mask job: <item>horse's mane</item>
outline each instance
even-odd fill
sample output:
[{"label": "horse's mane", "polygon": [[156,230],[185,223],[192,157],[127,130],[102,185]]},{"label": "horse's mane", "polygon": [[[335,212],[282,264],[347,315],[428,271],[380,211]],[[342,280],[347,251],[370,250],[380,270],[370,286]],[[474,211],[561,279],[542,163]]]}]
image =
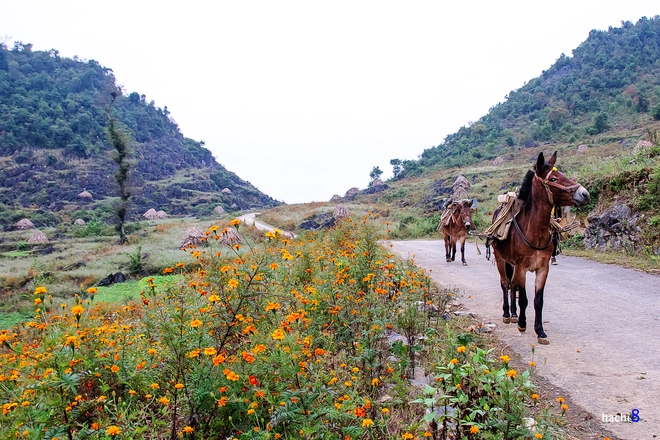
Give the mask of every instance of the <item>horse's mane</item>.
[{"label": "horse's mane", "polygon": [[518,194],[518,199],[524,200],[524,207],[526,211],[531,207],[531,203],[532,197],[531,198],[532,188],[532,183],[535,172],[530,169],[526,174],[522,182],[521,187]]}]

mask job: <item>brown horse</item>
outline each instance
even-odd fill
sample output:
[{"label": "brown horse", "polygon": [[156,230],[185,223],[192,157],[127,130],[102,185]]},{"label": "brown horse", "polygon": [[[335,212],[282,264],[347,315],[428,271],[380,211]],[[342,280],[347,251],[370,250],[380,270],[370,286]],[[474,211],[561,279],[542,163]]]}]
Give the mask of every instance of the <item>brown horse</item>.
[{"label": "brown horse", "polygon": [[[562,206],[579,206],[589,203],[590,195],[586,189],[556,169],[556,151],[546,164],[543,153],[539,154],[534,170],[527,171],[517,198],[522,200],[522,206],[519,213],[514,218],[507,238],[503,240],[494,240],[492,244],[496,263],[500,276],[501,287],[503,294],[503,323],[518,322],[519,331],[524,332],[526,328],[526,309],[528,302],[525,284],[527,272],[535,272],[535,288],[534,305],[535,315],[534,328],[540,344],[549,344],[542,325],[542,314],[544,289],[549,269],[549,262],[553,249],[550,228],[550,218],[553,205]],[[517,293],[519,298],[520,316],[517,317],[515,299]],[[497,217],[499,210],[494,213],[493,222]]]},{"label": "brown horse", "polygon": [[460,239],[461,259],[463,266],[467,266],[464,254],[464,244],[467,237],[468,233],[472,226],[472,200],[463,200],[456,202],[452,202],[447,208],[446,215],[444,213],[438,228],[444,235],[444,239],[446,254],[446,262],[452,262],[455,260],[457,240],[458,242]]}]

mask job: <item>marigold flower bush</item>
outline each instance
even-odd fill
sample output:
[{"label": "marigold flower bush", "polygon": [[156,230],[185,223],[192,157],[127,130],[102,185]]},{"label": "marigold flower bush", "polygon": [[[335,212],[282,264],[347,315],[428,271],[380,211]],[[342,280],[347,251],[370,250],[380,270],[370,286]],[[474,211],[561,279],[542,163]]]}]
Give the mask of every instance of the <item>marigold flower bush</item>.
[{"label": "marigold flower bush", "polygon": [[[433,435],[448,424],[442,419],[425,420],[423,407],[410,411],[407,376],[417,363],[414,352],[436,365],[444,396],[436,402],[458,408],[451,421],[461,427],[457,432],[474,437],[482,432],[501,432],[509,409],[503,402],[519,399],[528,388],[526,372],[512,377],[493,367],[488,352],[471,346],[457,353],[458,363],[447,363],[447,350],[453,349],[456,343],[418,336],[417,331],[438,335],[437,324],[424,312],[410,322],[411,304],[440,302],[440,293],[423,272],[389,254],[366,219],[358,223],[347,218],[330,231],[311,233],[291,242],[276,231],[267,233],[260,245],[236,244],[230,248],[215,245],[227,231],[213,226],[207,233],[208,247],[189,249],[196,262],[192,265],[178,264],[164,272],[182,275],[178,284],[149,282],[139,301],[122,306],[94,302],[94,292],[72,306],[53,304],[44,285],[34,290],[35,318],[24,326],[0,333],[0,431],[8,438],[244,438],[411,438],[424,432],[428,421],[435,424]],[[387,341],[391,329],[407,335],[413,346],[396,352]],[[482,396],[488,396],[492,409],[483,405]],[[489,375],[482,371],[485,366],[494,370]],[[450,390],[460,384],[461,392]],[[230,227],[241,228],[236,220]]]}]

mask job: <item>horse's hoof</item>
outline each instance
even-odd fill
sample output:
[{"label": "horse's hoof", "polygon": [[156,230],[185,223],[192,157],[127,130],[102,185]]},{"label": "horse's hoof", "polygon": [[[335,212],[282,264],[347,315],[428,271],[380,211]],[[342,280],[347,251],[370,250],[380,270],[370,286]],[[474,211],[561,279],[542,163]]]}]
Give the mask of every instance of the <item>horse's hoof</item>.
[{"label": "horse's hoof", "polygon": [[551,264],[553,265],[557,265],[557,262],[555,257],[552,257],[551,260]]},{"label": "horse's hoof", "polygon": [[467,263],[465,262],[462,263],[463,266],[467,266]]},{"label": "horse's hoof", "polygon": [[507,317],[503,317],[503,323],[507,324],[511,323],[511,319]]},{"label": "horse's hoof", "polygon": [[518,326],[518,330],[521,332],[525,332],[526,331],[526,327],[524,327]]},{"label": "horse's hoof", "polygon": [[447,262],[449,263],[453,261],[449,258],[447,258],[446,261]]},{"label": "horse's hoof", "polygon": [[517,323],[518,321],[518,317],[515,316],[511,318],[511,322],[513,323]]},{"label": "horse's hoof", "polygon": [[538,337],[537,339],[539,344],[544,345],[548,345],[549,343],[549,341],[547,337]]}]

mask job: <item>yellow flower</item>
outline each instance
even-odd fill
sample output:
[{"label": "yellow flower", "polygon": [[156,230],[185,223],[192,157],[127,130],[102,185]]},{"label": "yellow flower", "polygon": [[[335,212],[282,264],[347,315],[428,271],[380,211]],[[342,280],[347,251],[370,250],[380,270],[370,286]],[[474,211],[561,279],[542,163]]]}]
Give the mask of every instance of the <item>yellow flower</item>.
[{"label": "yellow flower", "polygon": [[534,437],[538,439],[542,439],[543,437],[544,436],[540,433],[536,433],[535,432]]},{"label": "yellow flower", "polygon": [[239,284],[238,280],[234,279],[230,279],[227,284],[228,284],[228,286],[229,290],[234,289],[239,285]]},{"label": "yellow flower", "polygon": [[343,384],[347,387],[351,387],[352,385],[353,384],[349,381],[347,381]]},{"label": "yellow flower", "polygon": [[81,315],[84,309],[83,308],[81,305],[76,305],[71,308],[71,312],[76,315]]},{"label": "yellow flower", "polygon": [[248,415],[254,414],[255,412],[255,410],[253,409],[249,409],[247,412]]},{"label": "yellow flower", "polygon": [[283,340],[285,336],[283,331],[279,328],[277,328],[271,335],[272,339],[277,340]]},{"label": "yellow flower", "polygon": [[471,425],[470,432],[472,434],[477,434],[479,432],[479,428],[477,426],[473,425],[472,427]]},{"label": "yellow flower", "polygon": [[265,311],[276,310],[280,308],[280,304],[278,303],[270,302],[266,305],[265,310]]},{"label": "yellow flower", "polygon": [[457,352],[460,353],[462,353],[466,351],[466,347],[464,346],[460,346],[457,348]]},{"label": "yellow flower", "polygon": [[157,354],[157,350],[153,348],[152,348],[148,350],[148,354],[153,355]]},{"label": "yellow flower", "polygon": [[220,299],[221,298],[217,295],[210,295],[208,298],[209,301],[213,303],[218,302]]},{"label": "yellow flower", "polygon": [[362,426],[367,428],[374,424],[374,422],[370,419],[367,418],[362,421]]},{"label": "yellow flower", "polygon": [[209,231],[213,232],[218,230],[220,226],[214,225],[209,228]]},{"label": "yellow flower", "polygon": [[372,379],[372,383],[371,381],[372,386],[377,386],[379,383],[379,379],[377,378]]},{"label": "yellow flower", "polygon": [[181,389],[184,388],[184,385],[180,383],[178,383],[173,386],[177,389]]},{"label": "yellow flower", "polygon": [[410,440],[414,438],[413,434],[409,433],[405,433],[403,434],[402,435],[402,440]]},{"label": "yellow flower", "polygon": [[47,289],[44,286],[40,286],[36,288],[34,294],[43,294],[47,293]]},{"label": "yellow flower", "polygon": [[568,410],[568,405],[564,404],[562,404],[561,407],[562,411],[564,411]]},{"label": "yellow flower", "polygon": [[208,356],[215,356],[217,352],[216,353],[216,349],[212,347],[209,347],[204,349],[204,354]]},{"label": "yellow flower", "polygon": [[513,369],[511,369],[506,372],[507,376],[513,379],[516,375],[517,374],[515,370]]},{"label": "yellow flower", "polygon": [[270,268],[272,269],[270,270],[274,270],[278,269],[279,265],[278,263],[271,263]]},{"label": "yellow flower", "polygon": [[164,405],[168,405],[170,401],[167,397],[161,397],[159,400],[160,403]]},{"label": "yellow flower", "polygon": [[458,363],[459,362],[458,359],[454,358],[450,361],[450,364],[454,365]]},{"label": "yellow flower", "polygon": [[510,361],[510,357],[507,355],[502,355],[501,357],[500,355],[500,360],[505,363],[508,363]]},{"label": "yellow flower", "polygon": [[233,219],[230,223],[231,226],[236,226],[240,225],[240,220],[238,219]]},{"label": "yellow flower", "polygon": [[155,389],[153,390],[158,389],[160,388],[159,385],[160,384],[155,383],[152,383],[150,386],[150,388]]},{"label": "yellow flower", "polygon": [[190,322],[192,323],[190,324],[192,328],[196,328],[202,326],[203,324],[204,323],[200,320],[196,319]]},{"label": "yellow flower", "polygon": [[535,400],[539,398],[539,395],[537,393],[533,393],[535,394],[532,394],[531,398]]},{"label": "yellow flower", "polygon": [[91,295],[92,294],[98,293],[96,292],[98,291],[96,287],[91,287],[87,289],[86,292]]},{"label": "yellow flower", "polygon": [[564,403],[564,398],[562,397],[558,397],[557,400],[559,403]]},{"label": "yellow flower", "polygon": [[387,414],[389,413],[389,409],[387,408],[382,408],[381,411],[383,414]]},{"label": "yellow flower", "polygon": [[112,425],[108,427],[106,431],[106,434],[110,436],[114,436],[120,434],[121,432],[120,428],[114,425]]}]

